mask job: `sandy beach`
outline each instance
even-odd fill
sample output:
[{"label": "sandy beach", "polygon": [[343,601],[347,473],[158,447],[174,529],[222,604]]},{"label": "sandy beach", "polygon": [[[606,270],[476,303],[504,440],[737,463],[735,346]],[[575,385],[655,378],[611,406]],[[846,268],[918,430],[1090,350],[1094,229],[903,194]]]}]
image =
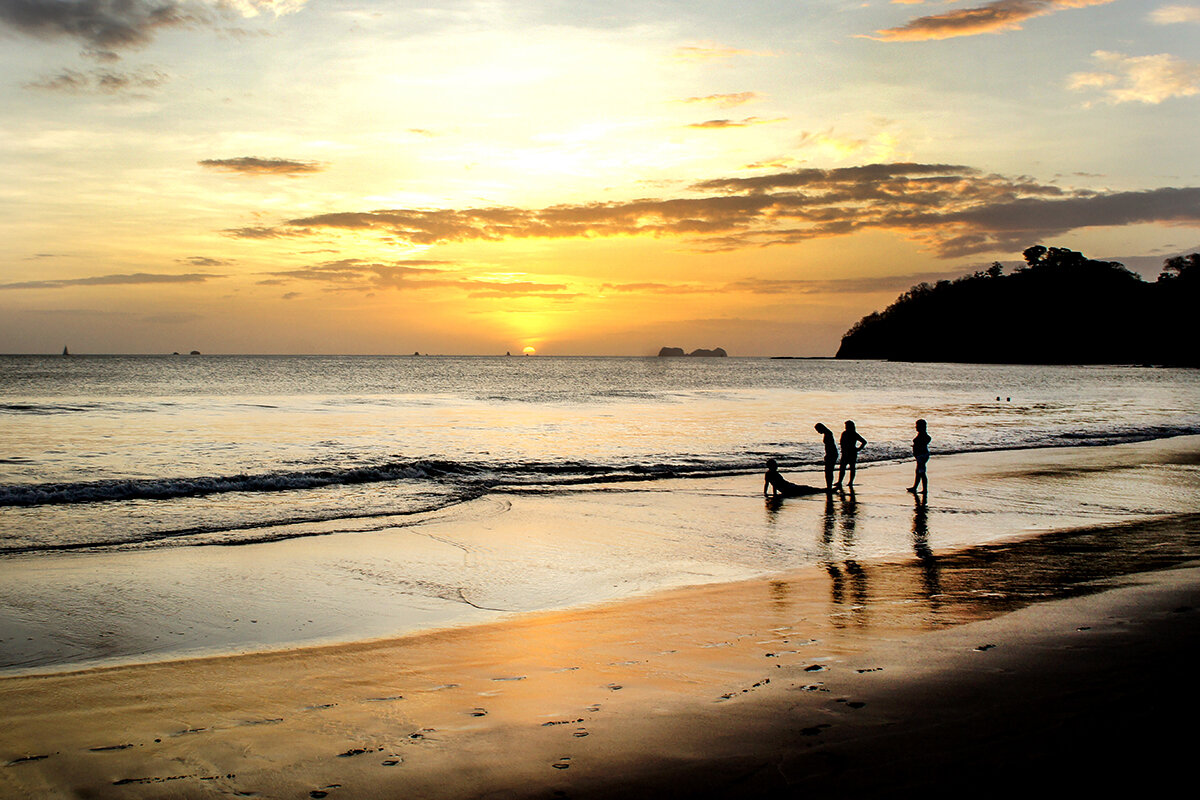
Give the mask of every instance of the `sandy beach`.
[{"label": "sandy beach", "polygon": [[[1187,740],[1173,738],[1173,722],[1190,720],[1197,703],[1190,661],[1200,618],[1197,487],[1200,440],[1193,437],[1113,447],[977,454],[934,461],[931,500],[923,507],[901,491],[909,464],[878,465],[860,472],[859,511],[815,500],[764,505],[757,476],[694,481],[682,496],[662,481],[631,495],[584,489],[567,497],[513,496],[507,516],[449,516],[437,536],[482,526],[494,540],[546,543],[563,523],[602,531],[683,525],[758,526],[792,543],[795,562],[770,571],[751,558],[738,570],[697,563],[693,583],[644,564],[639,570],[588,575],[585,568],[565,572],[581,593],[533,594],[515,579],[492,584],[458,617],[398,636],[302,647],[271,636],[205,658],[122,657],[131,663],[0,677],[0,795],[7,797],[749,797],[835,789],[850,796],[901,796],[952,785],[982,797],[1038,787],[1068,790],[1168,784]],[[315,557],[338,542],[330,536],[270,544],[278,571],[306,564],[313,584],[337,573]],[[181,569],[225,569],[252,548],[194,548]],[[24,578],[31,584],[86,572],[84,558]],[[379,557],[386,530],[356,544]],[[549,552],[546,569],[524,577],[539,586],[554,572]],[[150,554],[130,570],[152,573],[161,555]],[[254,598],[249,591],[220,601],[232,605]],[[346,604],[329,602],[329,615],[345,614]],[[1037,502],[1003,502],[1030,493]]]}]

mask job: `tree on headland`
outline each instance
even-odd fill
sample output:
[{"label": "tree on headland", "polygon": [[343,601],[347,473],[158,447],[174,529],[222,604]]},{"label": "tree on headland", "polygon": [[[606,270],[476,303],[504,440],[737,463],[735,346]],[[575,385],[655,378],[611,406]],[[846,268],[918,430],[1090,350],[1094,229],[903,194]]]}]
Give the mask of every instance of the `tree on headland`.
[{"label": "tree on headland", "polygon": [[1070,249],[1035,245],[1023,251],[1025,264],[1006,276],[997,262],[988,269],[955,280],[916,284],[883,311],[866,315],[844,335],[837,357],[918,361],[949,361],[987,363],[1140,363],[1200,365],[1195,348],[1185,344],[1194,340],[1188,308],[1195,308],[1200,272],[1200,253],[1167,259],[1158,281],[1150,284],[1118,262],[1096,261]]}]

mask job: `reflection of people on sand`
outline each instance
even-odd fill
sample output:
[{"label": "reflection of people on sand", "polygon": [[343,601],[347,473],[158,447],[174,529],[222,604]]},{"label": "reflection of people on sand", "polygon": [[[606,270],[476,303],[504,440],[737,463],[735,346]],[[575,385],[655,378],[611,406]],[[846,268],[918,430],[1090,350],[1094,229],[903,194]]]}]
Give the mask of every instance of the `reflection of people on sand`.
[{"label": "reflection of people on sand", "polygon": [[927,422],[923,419],[918,419],[915,424],[917,435],[913,438],[912,450],[916,463],[914,485],[907,490],[916,494],[919,486],[922,494],[927,493],[927,478],[926,467],[929,456],[929,444],[931,439],[926,430]]},{"label": "reflection of people on sand", "polygon": [[[866,609],[869,601],[868,578],[867,572],[854,557],[855,532],[857,517],[857,505],[852,489],[849,496],[842,495],[839,509],[832,494],[828,494],[823,518],[822,553],[821,561],[831,580],[831,600],[835,607],[840,607],[831,616],[832,623],[839,628],[845,627],[848,621],[861,625],[867,624]],[[835,552],[835,535],[840,531],[840,557]],[[847,587],[850,595],[847,599]]]},{"label": "reflection of people on sand", "polygon": [[831,491],[833,487],[833,474],[838,458],[838,449],[832,431],[822,423],[817,423],[814,427],[817,432],[822,434],[825,451],[824,458],[824,463],[826,479],[826,490]]},{"label": "reflection of people on sand", "polygon": [[928,541],[928,518],[926,502],[922,496],[914,493],[915,504],[913,514],[912,527],[913,549],[921,565],[925,593],[931,602],[931,608],[937,611],[938,605],[937,599],[941,594],[939,566]]},{"label": "reflection of people on sand", "polygon": [[819,493],[823,490],[816,487],[792,483],[784,478],[779,472],[777,462],[773,459],[768,459],[766,472],[764,476],[764,486],[763,493],[765,497],[768,493],[769,486],[772,494],[777,496],[781,495],[787,497],[809,495]]},{"label": "reflection of people on sand", "polygon": [[857,454],[867,443],[865,439],[857,433],[854,422],[847,420],[845,424],[845,428],[840,438],[841,456],[838,478],[834,488],[840,488],[847,471],[849,471],[849,486],[853,486],[856,469]]}]

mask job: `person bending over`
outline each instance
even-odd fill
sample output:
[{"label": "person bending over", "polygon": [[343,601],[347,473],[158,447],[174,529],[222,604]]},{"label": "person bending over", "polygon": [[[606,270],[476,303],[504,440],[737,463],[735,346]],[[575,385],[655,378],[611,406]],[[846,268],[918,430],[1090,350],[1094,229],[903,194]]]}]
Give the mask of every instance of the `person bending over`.
[{"label": "person bending over", "polygon": [[832,491],[833,485],[833,473],[838,461],[838,448],[832,431],[821,422],[814,425],[816,431],[822,435],[825,450],[824,459],[824,465],[826,481],[826,491]]}]

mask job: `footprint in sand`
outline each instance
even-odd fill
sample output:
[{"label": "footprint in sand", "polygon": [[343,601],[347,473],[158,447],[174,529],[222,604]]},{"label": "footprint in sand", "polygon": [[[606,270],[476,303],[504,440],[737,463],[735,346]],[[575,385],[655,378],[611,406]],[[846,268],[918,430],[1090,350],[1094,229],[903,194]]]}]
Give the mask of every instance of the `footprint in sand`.
[{"label": "footprint in sand", "polygon": [[124,744],[101,746],[89,748],[89,752],[97,752],[116,751],[130,749],[135,746],[131,743]]},{"label": "footprint in sand", "polygon": [[368,752],[375,752],[380,751],[384,748],[380,747],[375,749],[367,748],[353,748],[337,755],[340,758],[348,758],[364,754]]},{"label": "footprint in sand", "polygon": [[975,650],[979,652],[984,652],[993,649],[998,646],[994,644],[985,644],[976,647]]},{"label": "footprint in sand", "polygon": [[393,753],[392,756],[388,758],[381,762],[381,765],[386,766],[396,766],[403,763],[403,759],[399,756]]},{"label": "footprint in sand", "polygon": [[485,717],[488,713],[485,709],[477,707],[466,713],[472,717]]},{"label": "footprint in sand", "polygon": [[570,757],[562,757],[556,762],[551,765],[554,769],[564,770],[570,768]]},{"label": "footprint in sand", "polygon": [[24,756],[7,762],[6,766],[14,766],[19,764],[33,762],[43,760],[49,758],[50,754],[38,754],[40,755]]}]

